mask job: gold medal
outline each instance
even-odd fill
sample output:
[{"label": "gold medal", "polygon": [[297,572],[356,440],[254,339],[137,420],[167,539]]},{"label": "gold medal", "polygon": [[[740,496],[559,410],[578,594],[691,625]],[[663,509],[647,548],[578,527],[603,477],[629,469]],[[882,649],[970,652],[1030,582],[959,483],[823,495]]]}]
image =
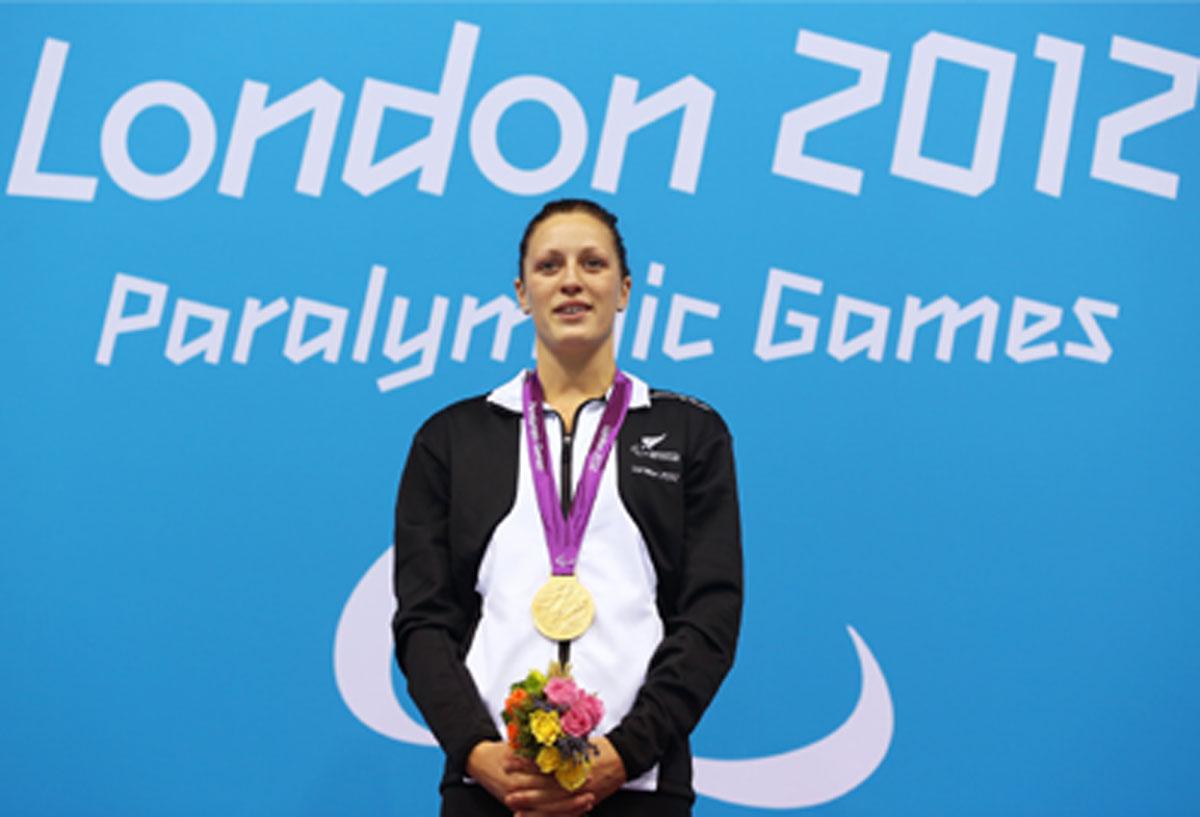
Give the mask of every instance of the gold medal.
[{"label": "gold medal", "polygon": [[588,629],[594,617],[595,608],[591,594],[574,575],[556,576],[549,578],[535,594],[531,607],[533,621],[539,632],[549,639],[557,641],[568,641],[579,637]]}]

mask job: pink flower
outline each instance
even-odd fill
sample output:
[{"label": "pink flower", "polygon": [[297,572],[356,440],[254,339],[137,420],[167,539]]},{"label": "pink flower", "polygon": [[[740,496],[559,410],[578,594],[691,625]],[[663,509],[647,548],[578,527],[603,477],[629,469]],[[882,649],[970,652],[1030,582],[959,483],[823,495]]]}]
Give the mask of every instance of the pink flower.
[{"label": "pink flower", "polygon": [[[579,737],[587,734],[598,725],[604,714],[604,707],[598,697],[584,693],[580,693],[573,707],[564,717],[562,722],[564,730],[575,736]],[[569,720],[571,725],[567,726]]]},{"label": "pink flower", "polygon": [[577,705],[568,711],[561,719],[561,726],[566,733],[572,736],[579,738],[585,737],[591,730],[593,725],[590,721],[588,715],[582,708]]},{"label": "pink flower", "polygon": [[575,705],[581,694],[579,690],[572,679],[555,675],[547,681],[544,688],[544,693],[547,699],[551,704],[560,709],[568,709]]}]

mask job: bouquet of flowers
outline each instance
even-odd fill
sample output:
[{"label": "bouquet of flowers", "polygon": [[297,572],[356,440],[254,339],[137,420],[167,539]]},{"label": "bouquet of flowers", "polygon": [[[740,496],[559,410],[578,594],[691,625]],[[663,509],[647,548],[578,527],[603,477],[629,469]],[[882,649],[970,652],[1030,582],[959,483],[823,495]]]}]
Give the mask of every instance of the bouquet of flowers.
[{"label": "bouquet of flowers", "polygon": [[600,752],[587,738],[603,717],[604,707],[599,698],[578,688],[566,668],[556,662],[551,664],[546,675],[534,669],[522,680],[512,684],[502,715],[507,728],[508,742],[516,754],[533,760],[544,774],[553,774],[560,785],[571,792],[579,789],[587,780],[593,757]]}]

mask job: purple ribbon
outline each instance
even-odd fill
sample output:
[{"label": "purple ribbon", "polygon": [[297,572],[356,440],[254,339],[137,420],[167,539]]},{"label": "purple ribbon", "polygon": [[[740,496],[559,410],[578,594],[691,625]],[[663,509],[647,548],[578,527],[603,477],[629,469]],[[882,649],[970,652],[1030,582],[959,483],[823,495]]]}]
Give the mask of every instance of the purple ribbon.
[{"label": "purple ribbon", "polygon": [[543,402],[544,394],[536,372],[528,372],[523,385],[523,416],[536,494],[550,558],[553,576],[573,575],[583,538],[594,504],[604,466],[625,417],[631,399],[632,383],[618,370],[614,377],[612,390],[598,428],[590,446],[582,475],[568,515],[564,518],[547,445]]}]

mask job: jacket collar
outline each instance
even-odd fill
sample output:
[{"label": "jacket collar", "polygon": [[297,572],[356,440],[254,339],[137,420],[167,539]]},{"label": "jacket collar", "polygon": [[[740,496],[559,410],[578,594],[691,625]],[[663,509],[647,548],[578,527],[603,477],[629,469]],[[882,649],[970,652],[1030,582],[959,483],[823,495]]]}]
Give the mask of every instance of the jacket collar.
[{"label": "jacket collar", "polygon": [[[523,400],[522,393],[523,381],[526,373],[523,368],[513,378],[491,391],[487,396],[487,401],[518,414],[523,411]],[[629,378],[632,388],[630,410],[649,408],[651,404],[648,385],[635,375],[623,370],[624,374]]]}]

